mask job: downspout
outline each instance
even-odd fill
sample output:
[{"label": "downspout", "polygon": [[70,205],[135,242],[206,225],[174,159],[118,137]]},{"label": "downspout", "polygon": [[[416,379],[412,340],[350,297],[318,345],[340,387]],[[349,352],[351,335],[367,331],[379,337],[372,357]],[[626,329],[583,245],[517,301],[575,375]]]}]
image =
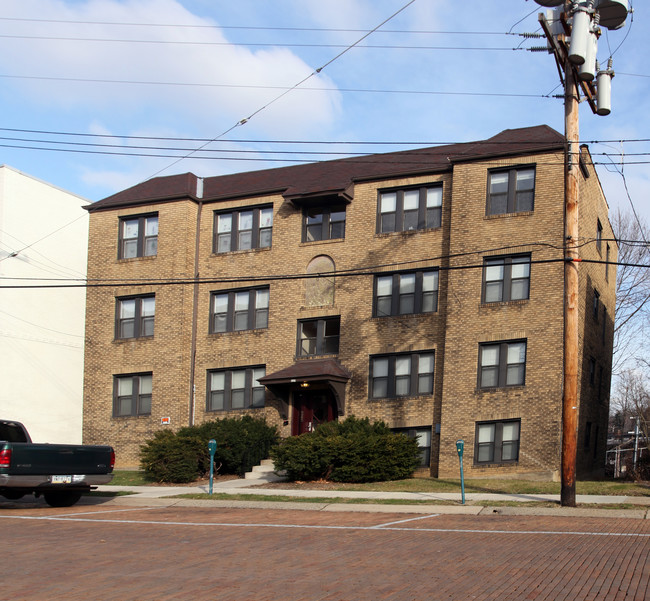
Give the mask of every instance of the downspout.
[{"label": "downspout", "polygon": [[197,178],[196,193],[198,204],[195,233],[194,266],[193,303],[192,310],[191,333],[190,376],[189,389],[189,417],[188,422],[189,426],[193,426],[195,421],[195,379],[196,357],[197,325],[199,290],[199,282],[198,284],[199,273],[200,229],[203,203],[203,178]]}]

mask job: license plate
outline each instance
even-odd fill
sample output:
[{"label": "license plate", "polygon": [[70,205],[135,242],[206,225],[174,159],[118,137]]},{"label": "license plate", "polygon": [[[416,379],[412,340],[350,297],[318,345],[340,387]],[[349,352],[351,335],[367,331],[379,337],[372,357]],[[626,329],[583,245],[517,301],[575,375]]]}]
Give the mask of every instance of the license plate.
[{"label": "license plate", "polygon": [[54,484],[58,483],[61,484],[68,484],[72,482],[72,476],[70,475],[53,475],[51,478],[51,482]]}]

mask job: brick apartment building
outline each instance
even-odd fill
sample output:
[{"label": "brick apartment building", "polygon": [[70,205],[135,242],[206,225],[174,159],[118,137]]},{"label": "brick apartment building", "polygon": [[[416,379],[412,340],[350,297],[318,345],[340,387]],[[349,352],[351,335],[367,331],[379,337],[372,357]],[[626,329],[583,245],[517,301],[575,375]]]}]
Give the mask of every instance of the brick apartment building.
[{"label": "brick apartment building", "polygon": [[[102,285],[88,288],[84,396],[84,443],[105,442],[116,446],[119,467],[137,466],[139,445],[158,430],[245,414],[262,415],[286,437],[308,431],[321,422],[353,415],[383,420],[392,428],[419,438],[423,462],[435,477],[457,476],[456,439],[465,440],[465,471],[468,476],[516,476],[557,477],[560,466],[563,351],[564,137],[545,125],[506,131],[484,141],[381,154],[201,179],[190,173],[148,180],[87,207],[90,213],[88,279]],[[612,353],[617,249],[608,218],[608,207],[586,146],[580,158],[580,340],[578,473],[600,469],[604,463]]]}]

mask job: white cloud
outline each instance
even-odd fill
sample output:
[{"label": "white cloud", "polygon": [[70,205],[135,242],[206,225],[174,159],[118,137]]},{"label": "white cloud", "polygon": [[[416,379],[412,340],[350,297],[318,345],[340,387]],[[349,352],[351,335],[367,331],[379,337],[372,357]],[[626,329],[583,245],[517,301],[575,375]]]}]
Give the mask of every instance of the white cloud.
[{"label": "white cloud", "polygon": [[[16,53],[18,39],[0,39],[0,54],[14,58],[2,66],[6,73],[31,76],[188,84],[197,83],[203,86],[163,86],[144,83],[138,85],[27,80],[10,80],[33,104],[95,112],[95,116],[128,121],[144,114],[163,123],[185,124],[213,133],[246,117],[282,93],[282,89],[263,89],[267,86],[290,87],[310,74],[313,69],[286,48],[256,49],[232,45],[219,28],[143,27],[86,24],[40,23],[14,21],[14,34],[62,38],[92,38],[133,41],[129,43],[41,39],[22,40],[18,45],[21,51]],[[174,23],[199,26],[216,25],[211,21],[195,16],[175,0],[109,0],[78,2],[55,0],[11,0],[2,4],[6,14],[15,17],[78,21],[113,23]],[[266,131],[313,131],[330,125],[338,114],[340,100],[337,92],[314,91],[287,95],[274,106],[273,119],[260,120]],[[328,77],[316,76],[309,83],[320,87],[334,87]],[[163,43],[142,43],[142,40],[155,40]],[[225,87],[231,85],[248,87]]]}]

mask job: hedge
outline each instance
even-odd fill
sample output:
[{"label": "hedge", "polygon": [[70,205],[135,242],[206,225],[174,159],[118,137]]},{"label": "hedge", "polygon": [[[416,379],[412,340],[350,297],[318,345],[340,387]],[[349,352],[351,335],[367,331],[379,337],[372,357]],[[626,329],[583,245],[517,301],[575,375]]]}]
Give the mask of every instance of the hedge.
[{"label": "hedge", "polygon": [[148,479],[158,482],[185,483],[194,481],[209,474],[210,459],[207,442],[211,439],[216,440],[215,469],[219,474],[237,474],[242,476],[263,459],[268,458],[270,449],[278,440],[277,428],[267,424],[264,418],[255,418],[247,415],[240,418],[228,418],[182,428],[175,433],[168,430],[160,431],[142,445],[140,451],[140,465]]},{"label": "hedge", "polygon": [[420,457],[417,441],[402,434],[393,433],[384,422],[371,423],[368,419],[359,419],[351,416],[340,422],[330,422],[320,426],[312,432],[286,439],[270,452],[277,470],[284,470],[290,480],[313,480],[324,479],[341,482],[370,482],[402,479],[410,477],[419,465]]}]

